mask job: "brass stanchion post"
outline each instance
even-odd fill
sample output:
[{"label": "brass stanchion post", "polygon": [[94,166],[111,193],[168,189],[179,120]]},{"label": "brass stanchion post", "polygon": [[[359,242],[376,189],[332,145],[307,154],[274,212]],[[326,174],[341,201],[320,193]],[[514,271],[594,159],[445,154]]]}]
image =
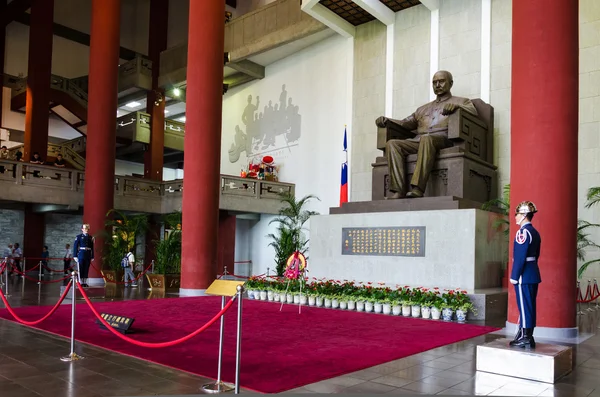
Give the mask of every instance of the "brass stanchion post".
[{"label": "brass stanchion post", "polygon": [[242,320],[242,307],[244,286],[239,284],[236,288],[238,297],[237,335],[236,354],[236,360],[235,383],[235,394],[240,394],[240,387],[239,376],[240,372],[241,352],[241,342]]},{"label": "brass stanchion post", "polygon": [[76,280],[77,272],[73,270],[72,275],[71,283],[72,293],[72,313],[71,336],[71,346],[70,344],[71,351],[69,355],[64,357],[61,357],[61,361],[68,362],[80,360],[84,358],[74,352],[74,346],[75,340],[74,336],[75,330],[75,311],[76,295],[77,285]]}]

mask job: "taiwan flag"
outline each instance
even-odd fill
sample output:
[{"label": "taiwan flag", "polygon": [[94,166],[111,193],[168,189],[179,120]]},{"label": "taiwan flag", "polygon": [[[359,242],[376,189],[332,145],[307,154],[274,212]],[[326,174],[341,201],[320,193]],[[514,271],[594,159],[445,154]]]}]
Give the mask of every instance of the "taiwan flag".
[{"label": "taiwan flag", "polygon": [[347,150],[347,134],[345,128],[344,134],[343,149],[346,154],[346,160],[343,164],[342,162],[341,175],[340,198],[340,208],[342,204],[348,202],[348,173]]}]

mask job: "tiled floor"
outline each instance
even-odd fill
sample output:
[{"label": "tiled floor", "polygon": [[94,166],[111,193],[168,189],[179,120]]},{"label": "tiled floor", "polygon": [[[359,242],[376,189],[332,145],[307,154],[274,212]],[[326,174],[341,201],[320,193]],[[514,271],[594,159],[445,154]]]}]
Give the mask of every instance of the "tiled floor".
[{"label": "tiled floor", "polygon": [[[58,358],[69,353],[69,344],[66,340],[0,319],[0,397],[28,397],[32,396],[77,397],[174,395],[201,395],[200,386],[213,381],[93,347],[77,344],[77,352],[86,358],[76,363],[63,363]],[[600,310],[585,311],[586,315],[580,317],[580,330],[591,336],[583,342],[573,346],[576,360],[574,371],[554,385],[495,375],[475,371],[475,349],[479,345],[504,335],[487,335],[432,350],[357,372],[305,386],[288,393],[329,393],[483,395],[570,396],[600,397],[600,335],[595,335],[600,314]],[[59,295],[59,284],[38,285],[32,282],[22,283],[21,278],[13,277],[9,285],[9,301],[12,306],[31,305],[49,305],[55,303]],[[91,289],[96,301],[111,300],[158,298],[141,289],[120,289]]]}]

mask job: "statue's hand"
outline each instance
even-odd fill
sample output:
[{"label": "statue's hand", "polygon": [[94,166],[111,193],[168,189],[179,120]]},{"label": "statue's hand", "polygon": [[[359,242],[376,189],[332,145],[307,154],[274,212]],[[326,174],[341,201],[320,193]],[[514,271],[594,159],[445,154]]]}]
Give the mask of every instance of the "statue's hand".
[{"label": "statue's hand", "polygon": [[442,111],[442,115],[448,115],[453,113],[458,107],[458,105],[451,103],[447,103],[444,107]]},{"label": "statue's hand", "polygon": [[387,123],[389,119],[388,118],[384,116],[381,116],[376,119],[376,123],[377,127],[386,127]]}]

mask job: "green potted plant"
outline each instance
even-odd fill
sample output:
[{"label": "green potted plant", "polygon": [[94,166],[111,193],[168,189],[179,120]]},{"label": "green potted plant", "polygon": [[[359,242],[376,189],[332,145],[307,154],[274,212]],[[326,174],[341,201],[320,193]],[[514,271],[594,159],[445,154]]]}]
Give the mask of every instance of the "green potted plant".
[{"label": "green potted plant", "polygon": [[320,199],[313,195],[309,195],[297,200],[293,194],[287,192],[280,194],[281,202],[285,205],[279,212],[279,216],[271,221],[269,224],[276,223],[277,227],[276,233],[271,233],[266,236],[272,240],[269,245],[275,249],[275,255],[276,271],[278,276],[283,276],[287,260],[294,252],[298,251],[306,256],[308,241],[305,237],[303,231],[305,230],[304,225],[312,215],[317,215],[319,212],[307,210],[304,208],[311,199]]},{"label": "green potted plant", "polygon": [[137,247],[136,238],[147,233],[149,223],[147,214],[128,214],[124,212],[113,209],[106,214],[105,228],[98,235],[103,236],[104,246],[101,271],[104,277],[106,283],[115,283],[124,281],[124,272],[121,266],[121,261],[129,251],[135,252]]},{"label": "green potted plant", "polygon": [[165,232],[161,239],[155,241],[155,264],[152,273],[147,273],[146,276],[152,289],[166,290],[167,289],[178,289],[180,286],[181,262],[181,246],[182,232],[181,228],[182,216],[181,212],[175,212],[163,216],[163,220]]}]

